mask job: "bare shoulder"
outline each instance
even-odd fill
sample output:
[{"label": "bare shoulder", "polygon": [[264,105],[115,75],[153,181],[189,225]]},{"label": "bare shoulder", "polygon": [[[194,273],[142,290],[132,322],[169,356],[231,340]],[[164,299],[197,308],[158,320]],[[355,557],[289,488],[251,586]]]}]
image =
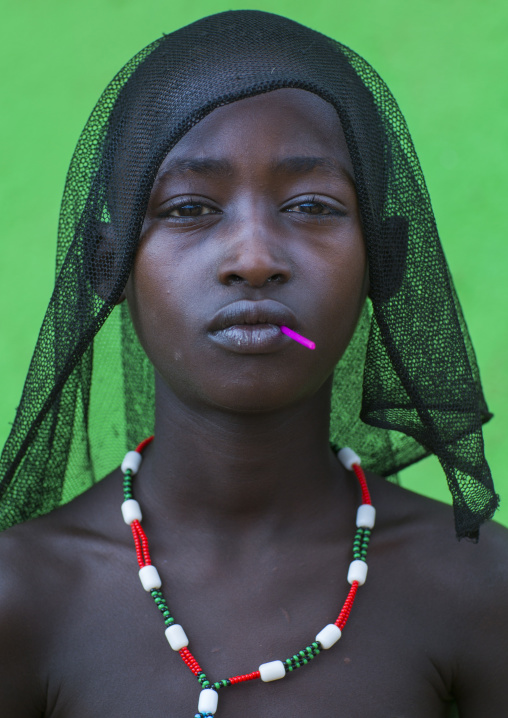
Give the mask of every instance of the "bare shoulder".
[{"label": "bare shoulder", "polygon": [[0,678],[0,693],[2,697],[2,714],[9,718],[22,718],[45,715],[46,693],[46,674],[41,669],[50,640],[48,629],[48,610],[54,598],[62,589],[62,582],[58,575],[62,565],[61,551],[54,551],[52,547],[56,545],[54,539],[53,521],[42,518],[9,529],[0,535],[0,663],[3,667]]},{"label": "bare shoulder", "polygon": [[375,540],[382,558],[390,555],[384,566],[385,575],[391,571],[406,601],[416,609],[414,613],[424,632],[424,640],[434,647],[439,646],[434,655],[439,657],[434,662],[458,705],[461,718],[481,718],[485,715],[504,715],[508,698],[508,685],[506,681],[506,648],[508,641],[508,529],[493,520],[481,525],[479,543],[466,540],[458,541],[455,532],[452,508],[374,477],[371,481],[373,501],[378,511]]},{"label": "bare shoulder", "polygon": [[485,581],[490,587],[498,586],[500,590],[508,590],[508,529],[495,521],[488,521],[481,526],[479,542],[464,539],[460,541],[456,538],[453,511],[451,506],[415,493],[375,476],[371,476],[372,496],[378,512],[377,531],[381,532],[381,540],[394,541],[405,556],[414,558],[407,567],[409,571],[414,564],[420,572],[424,566],[426,578],[430,580],[434,577],[439,581],[442,590],[458,591],[463,598],[463,602],[467,604],[466,589],[473,597],[481,593],[485,602]]},{"label": "bare shoulder", "polygon": [[121,522],[112,520],[113,511],[118,508],[117,494],[121,495],[117,477],[114,472],[88,491],[67,504],[46,515],[12,527],[0,534],[0,564],[1,568],[0,581],[4,591],[9,587],[21,583],[25,586],[39,586],[43,575],[44,582],[53,585],[53,578],[61,577],[62,564],[68,562],[70,557],[74,557],[73,564],[81,546],[86,542],[88,551],[115,540]]},{"label": "bare shoulder", "polygon": [[6,718],[21,718],[45,715],[51,659],[58,636],[59,626],[64,625],[67,611],[73,609],[80,584],[84,581],[91,561],[115,542],[114,527],[108,519],[108,484],[93,489],[73,502],[47,515],[9,529],[0,534],[0,663],[2,667],[0,679],[0,693],[2,697],[2,715]]}]

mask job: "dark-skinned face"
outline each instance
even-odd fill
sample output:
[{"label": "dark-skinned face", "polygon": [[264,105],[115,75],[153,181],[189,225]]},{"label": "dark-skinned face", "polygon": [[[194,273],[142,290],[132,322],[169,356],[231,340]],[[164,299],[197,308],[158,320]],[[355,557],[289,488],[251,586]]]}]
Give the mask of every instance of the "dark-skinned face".
[{"label": "dark-skinned face", "polygon": [[[283,89],[217,108],[184,136],[163,161],[152,189],[139,248],[126,291],[133,322],[144,349],[164,382],[185,403],[242,412],[274,410],[287,407],[313,395],[324,385],[351,338],[367,292],[367,268],[351,162],[338,117],[331,104],[304,90]],[[283,324],[316,342],[312,352],[283,335],[278,327]]]}]

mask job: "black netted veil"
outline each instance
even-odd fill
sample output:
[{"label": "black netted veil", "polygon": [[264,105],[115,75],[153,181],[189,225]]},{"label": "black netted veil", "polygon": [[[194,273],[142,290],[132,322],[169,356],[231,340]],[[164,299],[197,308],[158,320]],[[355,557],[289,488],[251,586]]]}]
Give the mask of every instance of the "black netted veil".
[{"label": "black netted veil", "polygon": [[125,304],[115,306],[129,275],[153,181],[164,156],[188,130],[216,107],[283,87],[305,88],[333,104],[340,118],[353,164],[370,272],[371,294],[351,343],[334,376],[330,440],[334,446],[352,445],[362,456],[366,467],[387,476],[432,452],[439,457],[452,492],[458,537],[475,536],[482,521],[491,517],[498,503],[484,454],[481,424],[490,417],[482,392],[474,352],[444,258],[422,172],[403,117],[391,93],[369,64],[347,47],[283,17],[256,11],[233,11],[206,18],[153,42],[126,65],[104,91],[83,131],[70,166],[61,209],[55,288],[43,323],[13,427],[1,457],[1,524],[2,528],[46,512],[81,492],[117,466],[124,453],[153,431],[154,372],[137,340]]}]

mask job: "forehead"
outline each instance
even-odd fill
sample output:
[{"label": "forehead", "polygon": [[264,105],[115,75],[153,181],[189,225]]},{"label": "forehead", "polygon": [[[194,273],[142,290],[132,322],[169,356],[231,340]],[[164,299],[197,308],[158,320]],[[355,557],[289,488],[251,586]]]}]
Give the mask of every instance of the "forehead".
[{"label": "forehead", "polygon": [[286,156],[310,156],[329,157],[343,165],[348,174],[353,175],[353,168],[339,118],[333,106],[314,93],[294,88],[284,88],[234,102],[215,109],[188,132],[167,155],[159,170],[159,175],[177,164],[184,166],[187,159],[215,156],[225,158],[232,163],[264,159],[274,164],[274,160],[282,159]]}]

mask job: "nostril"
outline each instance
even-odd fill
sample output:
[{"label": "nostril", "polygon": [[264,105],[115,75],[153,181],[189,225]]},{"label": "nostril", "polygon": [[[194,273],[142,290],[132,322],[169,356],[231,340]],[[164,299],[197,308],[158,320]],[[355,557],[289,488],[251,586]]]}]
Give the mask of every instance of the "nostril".
[{"label": "nostril", "polygon": [[255,286],[260,287],[269,283],[282,284],[286,282],[288,278],[284,273],[276,273],[267,277],[266,276],[262,277],[244,276],[234,273],[227,273],[224,279],[224,283],[230,286],[246,283]]},{"label": "nostril", "polygon": [[231,284],[238,284],[243,282],[243,278],[236,274],[230,274],[228,277],[228,283]]}]

